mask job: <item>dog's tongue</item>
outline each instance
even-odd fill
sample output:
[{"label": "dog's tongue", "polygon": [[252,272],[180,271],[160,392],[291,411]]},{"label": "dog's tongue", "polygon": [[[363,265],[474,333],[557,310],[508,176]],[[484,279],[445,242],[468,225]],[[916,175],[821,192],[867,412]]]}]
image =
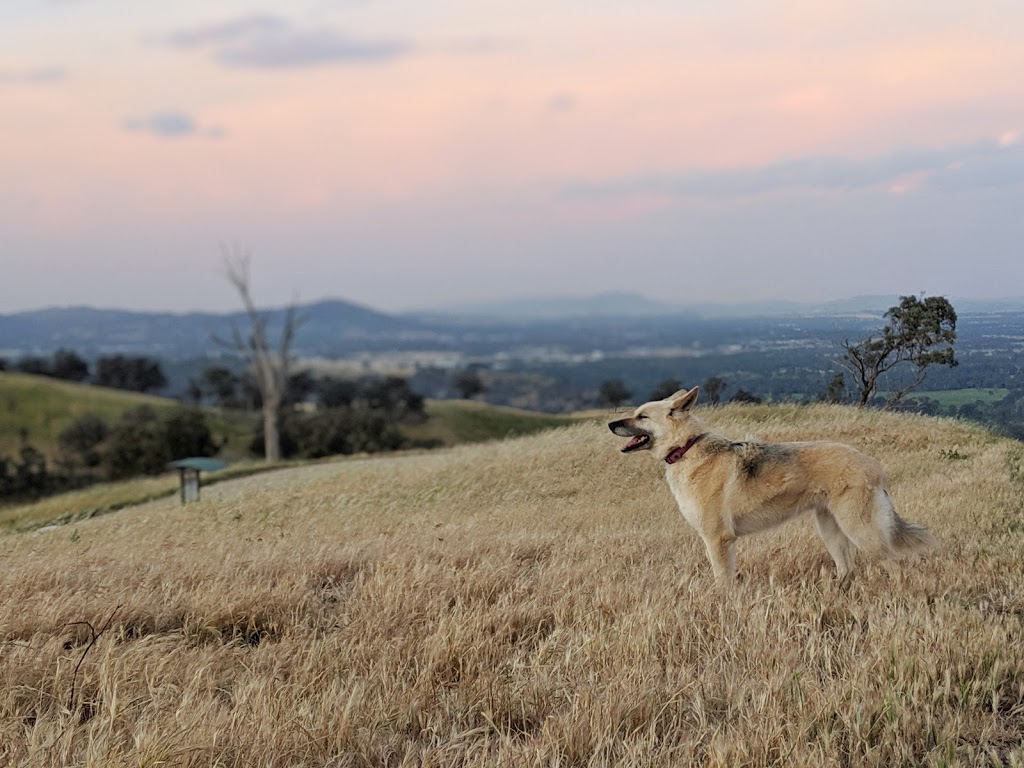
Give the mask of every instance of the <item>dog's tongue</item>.
[{"label": "dog's tongue", "polygon": [[632,449],[642,444],[645,439],[645,435],[637,435],[630,439],[622,450],[627,451]]}]

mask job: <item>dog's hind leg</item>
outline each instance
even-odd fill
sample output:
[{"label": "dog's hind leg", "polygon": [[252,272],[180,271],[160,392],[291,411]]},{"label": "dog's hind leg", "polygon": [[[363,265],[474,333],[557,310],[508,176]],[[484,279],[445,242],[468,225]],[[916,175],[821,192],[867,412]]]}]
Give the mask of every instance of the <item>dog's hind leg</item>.
[{"label": "dog's hind leg", "polygon": [[842,531],[855,547],[871,557],[883,560],[897,556],[897,552],[893,544],[893,532],[895,524],[895,514],[887,495],[882,488],[861,487],[848,489],[836,497],[829,499],[829,507],[834,519]]},{"label": "dog's hind leg", "polygon": [[837,571],[837,578],[842,589],[846,589],[849,585],[853,575],[854,555],[854,549],[851,541],[842,530],[831,513],[826,508],[818,508],[816,512],[815,520],[817,529],[835,563]]}]

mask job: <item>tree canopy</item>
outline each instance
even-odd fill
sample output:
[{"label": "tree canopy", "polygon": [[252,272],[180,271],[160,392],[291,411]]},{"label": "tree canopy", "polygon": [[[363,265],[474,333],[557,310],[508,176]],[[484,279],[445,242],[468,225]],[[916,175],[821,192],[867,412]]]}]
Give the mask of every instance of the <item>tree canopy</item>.
[{"label": "tree canopy", "polygon": [[909,373],[909,377],[895,383],[883,407],[889,410],[904,396],[923,382],[931,365],[958,366],[953,347],[956,339],[957,314],[946,297],[937,296],[920,299],[914,296],[903,296],[899,305],[889,308],[884,316],[889,322],[884,326],[880,337],[871,337],[859,342],[851,343],[847,338],[842,344],[844,352],[839,362],[850,374],[859,395],[859,405],[867,405],[878,390],[881,378],[898,368]]},{"label": "tree canopy", "polygon": [[98,360],[96,368],[96,384],[132,391],[145,392],[163,389],[168,383],[158,360],[143,356],[127,356],[119,354],[109,357],[102,357]]},{"label": "tree canopy", "polygon": [[598,397],[601,402],[613,407],[617,407],[629,400],[633,396],[621,379],[614,378],[603,381],[599,386]]}]

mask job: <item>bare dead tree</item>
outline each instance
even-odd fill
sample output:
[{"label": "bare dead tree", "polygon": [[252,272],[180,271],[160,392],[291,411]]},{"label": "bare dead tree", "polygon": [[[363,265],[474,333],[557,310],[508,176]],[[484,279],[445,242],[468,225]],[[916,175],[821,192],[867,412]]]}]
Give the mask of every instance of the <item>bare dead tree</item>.
[{"label": "bare dead tree", "polygon": [[232,327],[232,342],[218,341],[236,351],[245,361],[256,382],[262,401],[265,459],[269,462],[281,460],[280,417],[291,361],[290,350],[299,323],[293,302],[286,310],[276,349],[272,349],[267,329],[268,320],[266,315],[257,309],[251,293],[251,253],[241,246],[222,247],[225,276],[240,296],[249,322],[249,332],[246,338],[237,327]]}]

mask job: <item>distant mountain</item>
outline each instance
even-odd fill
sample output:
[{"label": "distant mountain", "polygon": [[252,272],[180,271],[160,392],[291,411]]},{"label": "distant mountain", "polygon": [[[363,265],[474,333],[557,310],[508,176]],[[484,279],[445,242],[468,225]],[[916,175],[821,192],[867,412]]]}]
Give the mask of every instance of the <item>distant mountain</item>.
[{"label": "distant mountain", "polygon": [[[160,313],[71,307],[45,309],[0,316],[0,354],[11,356],[30,354],[48,354],[60,347],[68,347],[88,356],[113,353],[142,354],[173,359],[200,356],[223,349],[214,338],[231,340],[234,327],[244,334],[249,324],[244,313]],[[420,325],[414,320],[386,314],[343,300],[327,300],[298,307],[297,312],[302,321],[301,332],[296,339],[296,352],[306,354],[328,354],[356,339],[416,332]],[[286,309],[278,308],[266,311],[271,332],[280,327]]]},{"label": "distant mountain", "polygon": [[[550,297],[456,307],[449,310],[387,314],[340,298],[311,303],[296,308],[302,323],[295,340],[294,351],[297,356],[331,358],[366,352],[431,351],[484,356],[512,348],[547,347],[581,350],[647,339],[647,343],[663,344],[702,333],[718,339],[715,323],[746,319],[815,318],[843,318],[857,322],[873,321],[898,302],[898,296],[871,295],[815,304],[779,301],[738,303],[675,305],[624,292],[585,296]],[[0,315],[0,357],[15,359],[27,355],[49,355],[64,346],[88,358],[117,353],[146,355],[172,362],[226,353],[214,338],[230,340],[236,327],[244,335],[249,327],[244,313],[156,313],[71,306]],[[1024,299],[974,300],[953,298],[952,303],[961,315],[972,313],[1023,312]],[[270,334],[275,338],[286,309],[267,309]]]}]

